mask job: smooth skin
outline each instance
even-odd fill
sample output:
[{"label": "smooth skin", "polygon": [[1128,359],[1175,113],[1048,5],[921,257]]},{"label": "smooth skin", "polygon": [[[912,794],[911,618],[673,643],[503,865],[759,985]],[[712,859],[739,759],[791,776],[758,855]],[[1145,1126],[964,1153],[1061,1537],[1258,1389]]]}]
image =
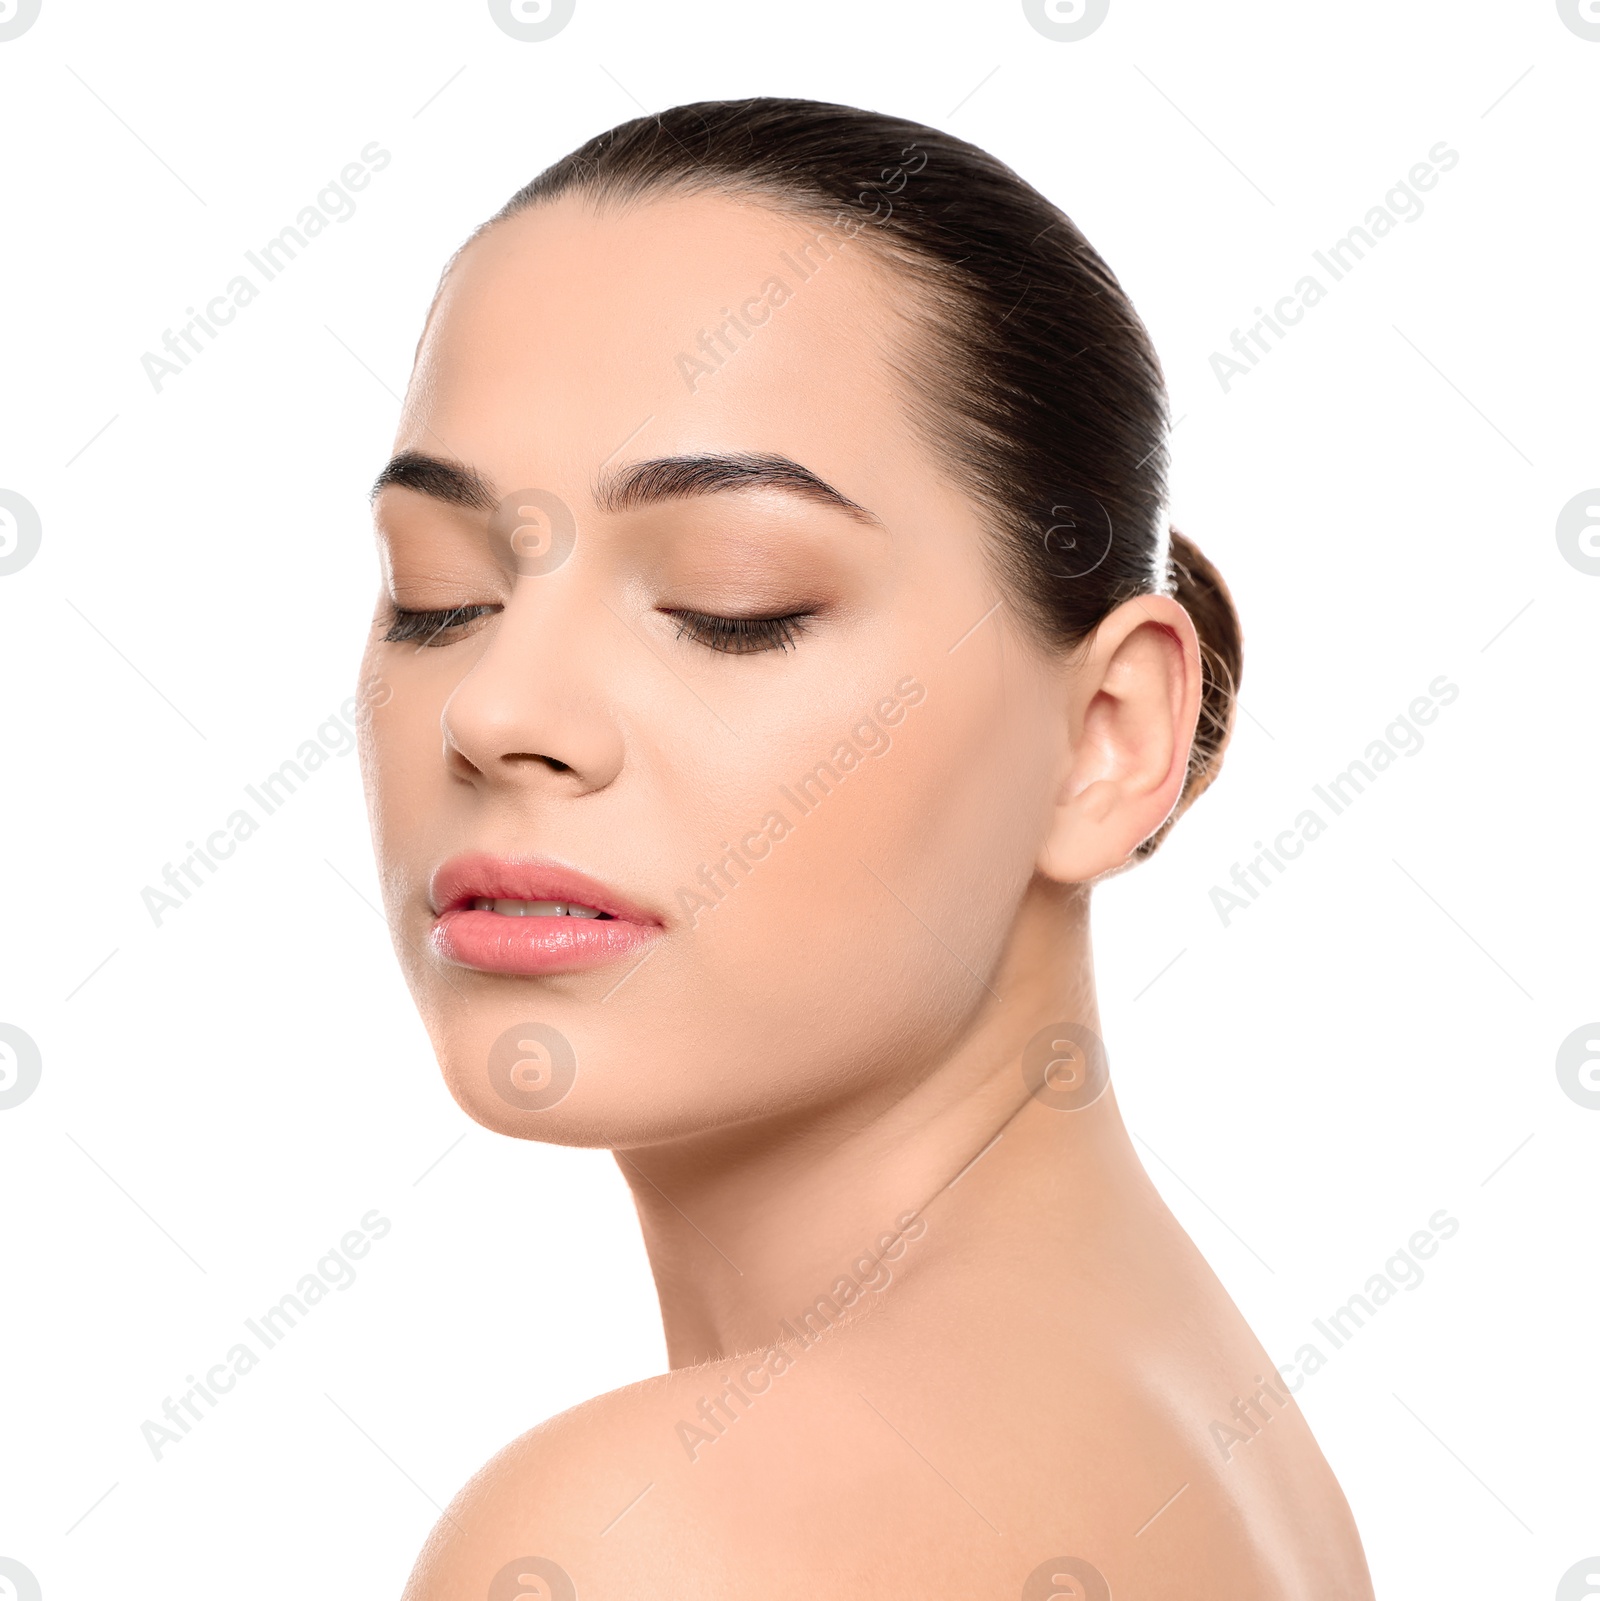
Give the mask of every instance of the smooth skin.
[{"label": "smooth skin", "polygon": [[[1130,600],[1070,654],[1039,646],[992,571],[981,510],[948,468],[908,374],[926,352],[914,293],[857,241],[811,252],[808,278],[789,267],[818,226],[753,201],[699,194],[603,208],[570,196],[494,225],[453,264],[427,321],[395,446],[471,470],[492,500],[537,487],[571,507],[576,542],[552,571],[517,575],[485,532],[486,514],[413,486],[389,485],[375,502],[385,584],[365,663],[364,771],[394,942],[453,1094],[470,1116],[509,1136],[612,1148],[634,1195],[659,1292],[672,1371],[580,1406],[523,1434],[464,1488],[420,1555],[405,1601],[561,1597],[563,1574],[582,1598],[1098,1597],[1088,1562],[1119,1601],[1368,1598],[1371,1583],[1345,1500],[1292,1399],[1252,1411],[1254,1436],[1224,1457],[1210,1427],[1276,1375],[1270,1360],[1144,1173],[1109,1090],[1074,1110],[1033,1095],[1020,1067],[1029,1041],[1065,1022],[1097,1033],[1087,886],[1121,867],[1178,803],[1201,693],[1194,627],[1170,596]],[[642,963],[530,977],[447,966],[430,948],[429,876],[444,858],[466,850],[556,859],[614,887],[665,925]],[[518,1111],[494,1093],[485,1066],[492,1042],[530,1017],[562,1031],[579,1061],[571,1092],[545,1110]],[[723,455],[788,459],[832,489],[760,484],[618,504],[619,479],[650,460]],[[864,755],[745,873],[713,894],[700,877],[850,739]],[[788,648],[729,653],[681,631],[682,611],[730,618],[805,613]],[[385,642],[396,610],[490,609],[426,644]],[[750,334],[712,365],[700,335],[748,304]]]}]

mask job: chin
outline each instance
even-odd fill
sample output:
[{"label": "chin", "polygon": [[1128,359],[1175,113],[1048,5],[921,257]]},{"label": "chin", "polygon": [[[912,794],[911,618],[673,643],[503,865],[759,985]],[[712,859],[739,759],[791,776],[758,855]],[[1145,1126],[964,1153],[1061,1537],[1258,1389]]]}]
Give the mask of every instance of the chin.
[{"label": "chin", "polygon": [[615,1149],[642,1146],[697,1133],[721,1122],[717,1108],[663,1093],[680,1073],[648,1040],[628,1041],[608,1030],[603,1041],[591,1030],[522,1023],[503,1025],[497,1016],[468,1031],[454,1024],[446,1036],[434,1035],[435,1052],[449,1092],[463,1111],[483,1127],[508,1137],[579,1148]]}]

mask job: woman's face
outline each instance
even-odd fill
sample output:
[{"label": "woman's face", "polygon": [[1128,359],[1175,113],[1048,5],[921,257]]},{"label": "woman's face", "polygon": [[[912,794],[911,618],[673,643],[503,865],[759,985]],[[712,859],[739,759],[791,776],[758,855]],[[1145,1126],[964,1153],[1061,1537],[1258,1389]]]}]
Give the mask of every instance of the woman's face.
[{"label": "woman's face", "polygon": [[375,503],[385,585],[365,664],[365,771],[388,913],[402,962],[455,1098],[479,1122],[508,1133],[577,1144],[637,1145],[896,1090],[924,1074],[980,1007],[1048,831],[1061,747],[1060,668],[1018,634],[984,559],[979,516],[911,421],[916,402],[897,374],[918,319],[907,290],[840,235],[750,203],[690,196],[600,212],[570,197],[526,211],[475,240],[451,270],[425,330],[395,449],[422,458],[391,472]]}]

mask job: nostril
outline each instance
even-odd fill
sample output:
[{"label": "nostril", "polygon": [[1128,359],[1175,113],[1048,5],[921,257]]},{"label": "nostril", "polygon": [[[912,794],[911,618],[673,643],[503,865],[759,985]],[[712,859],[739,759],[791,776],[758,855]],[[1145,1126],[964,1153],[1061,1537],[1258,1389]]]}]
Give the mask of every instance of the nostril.
[{"label": "nostril", "polygon": [[570,764],[565,763],[554,757],[538,753],[526,753],[514,752],[505,754],[503,759],[509,763],[536,762],[543,762],[553,771],[558,773],[572,771]]}]

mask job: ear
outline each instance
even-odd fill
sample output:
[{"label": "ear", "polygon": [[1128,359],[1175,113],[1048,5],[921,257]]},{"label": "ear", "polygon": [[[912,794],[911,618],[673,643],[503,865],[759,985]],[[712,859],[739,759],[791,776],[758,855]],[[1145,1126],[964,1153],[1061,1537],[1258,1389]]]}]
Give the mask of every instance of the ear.
[{"label": "ear", "polygon": [[1169,595],[1144,595],[1125,602],[1106,617],[1088,641],[1086,653],[1072,657],[1061,673],[1068,727],[1051,823],[1036,867],[1042,874],[1061,882],[1086,882],[1124,865],[1134,849],[1161,826],[1181,797],[1200,706],[1202,679],[1196,632],[1187,611]]}]

